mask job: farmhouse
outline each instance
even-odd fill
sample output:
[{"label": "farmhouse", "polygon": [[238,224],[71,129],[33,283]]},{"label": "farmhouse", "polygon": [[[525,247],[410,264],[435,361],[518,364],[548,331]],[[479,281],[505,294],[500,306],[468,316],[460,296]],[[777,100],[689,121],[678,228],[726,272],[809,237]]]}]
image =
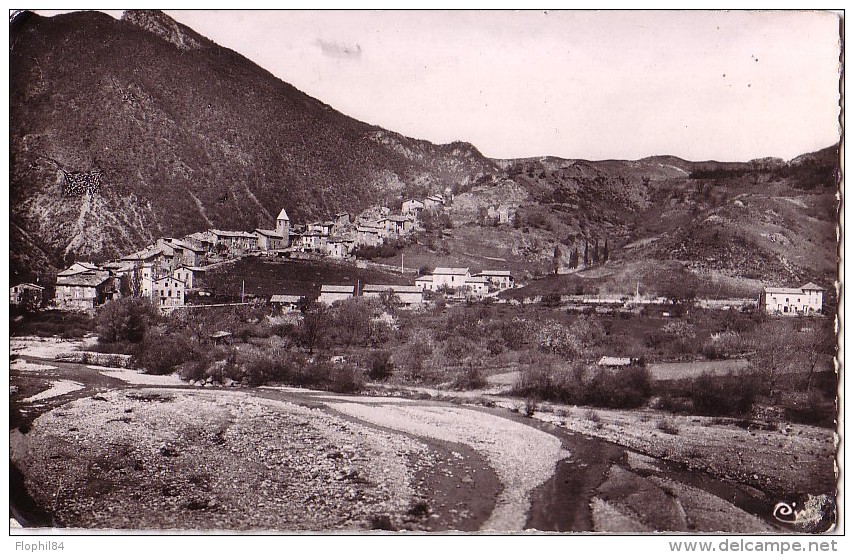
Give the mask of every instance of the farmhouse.
[{"label": "farmhouse", "polygon": [[341,259],[349,255],[354,245],[354,241],[350,239],[339,239],[329,239],[325,246],[325,252],[329,257]]},{"label": "farmhouse", "polygon": [[249,251],[256,247],[257,243],[257,236],[253,233],[242,231],[229,231],[225,230],[211,229],[210,231],[216,238],[217,244],[221,244],[232,251]]},{"label": "farmhouse", "polygon": [[273,307],[283,312],[292,312],[298,310],[303,297],[296,295],[276,294],[271,297],[270,302]]},{"label": "farmhouse", "polygon": [[823,289],[811,282],[799,288],[766,287],[763,291],[760,298],[760,307],[764,307],[764,311],[769,314],[795,315],[806,315],[820,313],[822,309],[823,297]]},{"label": "farmhouse", "polygon": [[174,270],[172,273],[172,277],[184,283],[187,290],[194,289],[197,284],[196,282],[200,276],[203,276],[205,272],[204,268],[182,265]]},{"label": "farmhouse", "polygon": [[471,277],[470,273],[468,268],[453,268],[439,267],[434,270],[432,274],[432,281],[428,290],[436,291],[443,287],[448,287],[454,289],[465,287],[466,283]]},{"label": "farmhouse", "polygon": [[23,283],[10,287],[10,304],[18,306],[19,305],[30,302],[36,306],[41,306],[43,301],[43,295],[44,287],[30,283]]},{"label": "farmhouse", "polygon": [[280,234],[278,230],[267,230],[258,228],[253,231],[257,237],[257,243],[256,248],[261,251],[265,252],[282,249],[288,247],[288,237]]},{"label": "farmhouse", "polygon": [[128,289],[131,296],[151,297],[153,281],[157,277],[156,273],[158,270],[152,263],[130,262],[124,262],[116,264],[105,264],[104,267],[110,270],[124,285]]},{"label": "farmhouse", "polygon": [[217,241],[216,236],[209,231],[204,231],[200,232],[195,232],[186,236],[183,240],[196,246],[202,249],[206,252],[210,252],[213,251]]},{"label": "farmhouse", "polygon": [[382,219],[378,222],[383,226],[385,232],[384,236],[404,235],[410,233],[414,228],[414,220],[409,216],[396,216],[392,215]]},{"label": "farmhouse", "polygon": [[466,279],[465,286],[466,291],[473,297],[482,298],[488,293],[489,286],[489,282],[486,277],[473,276]]},{"label": "farmhouse", "polygon": [[308,224],[308,232],[316,232],[324,236],[329,236],[332,232],[333,227],[335,226],[335,222],[331,221],[319,221]]},{"label": "farmhouse", "polygon": [[514,287],[514,279],[509,270],[484,270],[474,275],[477,277],[481,277],[486,279],[491,287],[499,289],[506,289]]},{"label": "farmhouse", "polygon": [[76,263],[67,269],[57,274],[55,301],[60,309],[73,310],[84,310],[93,309],[112,297],[113,292],[113,283],[108,271],[102,270],[93,264],[87,263]]},{"label": "farmhouse", "polygon": [[401,212],[404,214],[412,214],[417,216],[419,214],[423,211],[425,207],[424,202],[416,199],[408,199],[403,202]]},{"label": "farmhouse", "polygon": [[390,293],[396,296],[402,305],[407,308],[419,306],[423,303],[423,292],[421,288],[417,286],[399,285],[365,285],[362,289],[362,296],[366,298],[379,298],[385,293]]},{"label": "farmhouse", "polygon": [[161,308],[171,308],[184,306],[185,285],[183,281],[167,276],[154,281],[152,296]]},{"label": "farmhouse", "polygon": [[349,285],[342,286],[336,285],[322,285],[318,302],[330,305],[338,301],[346,300],[355,296],[355,286]]},{"label": "farmhouse", "polygon": [[439,194],[433,194],[426,197],[424,201],[424,205],[425,209],[430,210],[436,210],[440,208],[444,205],[444,198]]},{"label": "farmhouse", "polygon": [[383,240],[382,237],[383,229],[377,225],[370,225],[366,224],[357,226],[357,232],[356,241],[359,245],[370,246],[375,246],[381,244]]}]

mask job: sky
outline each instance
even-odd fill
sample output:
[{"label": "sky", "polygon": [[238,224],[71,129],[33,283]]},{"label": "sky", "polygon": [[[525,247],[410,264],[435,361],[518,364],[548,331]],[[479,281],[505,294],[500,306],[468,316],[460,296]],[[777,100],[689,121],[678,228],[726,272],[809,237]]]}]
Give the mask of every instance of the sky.
[{"label": "sky", "polygon": [[170,16],[221,45],[237,51],[295,87],[354,118],[410,136],[438,143],[469,141],[490,158],[509,158],[547,155],[591,159],[634,159],[668,153],[692,160],[740,161],[769,156],[787,159],[828,146],[839,140],[839,22],[836,14],[825,12],[607,11],[166,11]]}]

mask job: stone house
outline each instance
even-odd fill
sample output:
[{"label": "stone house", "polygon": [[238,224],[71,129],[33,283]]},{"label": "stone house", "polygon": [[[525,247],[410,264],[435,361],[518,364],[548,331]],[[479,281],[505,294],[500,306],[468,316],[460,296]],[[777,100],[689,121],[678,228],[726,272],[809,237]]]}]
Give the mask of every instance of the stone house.
[{"label": "stone house", "polygon": [[442,195],[438,194],[433,194],[426,197],[424,201],[424,208],[428,210],[436,210],[441,209],[444,205],[444,199]]},{"label": "stone house", "polygon": [[515,281],[509,270],[484,270],[474,275],[476,277],[486,278],[490,286],[491,287],[497,289],[506,289],[514,287]]},{"label": "stone house", "polygon": [[257,240],[256,248],[263,252],[267,252],[287,248],[288,244],[288,239],[286,236],[282,236],[277,230],[267,230],[258,228],[254,230]]},{"label": "stone house", "polygon": [[406,308],[411,308],[419,306],[423,304],[423,291],[419,286],[401,285],[376,285],[366,284],[362,289],[362,296],[366,298],[379,298],[385,293],[390,292],[397,296],[402,306]]},{"label": "stone house", "polygon": [[298,295],[294,295],[276,294],[271,297],[270,302],[273,307],[283,312],[293,312],[298,310],[303,299],[303,297]]},{"label": "stone house", "polygon": [[76,263],[67,269],[57,274],[55,300],[58,308],[65,310],[88,310],[96,308],[111,298],[114,294],[113,281],[108,271],[102,270],[93,264],[87,263]]},{"label": "stone house", "polygon": [[435,269],[429,277],[431,278],[429,282],[425,280],[419,281],[420,278],[416,280],[416,285],[423,286],[426,290],[437,291],[443,287],[448,287],[452,289],[460,289],[465,287],[467,282],[471,277],[470,273],[468,268],[450,268],[440,267]]},{"label": "stone house", "polygon": [[169,276],[155,280],[153,286],[152,297],[160,308],[165,309],[184,306],[186,286],[184,282],[173,277]]},{"label": "stone house", "polygon": [[355,297],[355,286],[351,285],[322,285],[318,302],[330,305],[335,302],[349,299]]},{"label": "stone house", "polygon": [[465,284],[465,288],[468,294],[476,298],[483,298],[488,293],[489,287],[489,282],[486,277],[473,276],[466,279]]},{"label": "stone house", "polygon": [[760,297],[760,309],[769,314],[778,314],[791,316],[816,314],[821,313],[823,304],[823,288],[811,282],[799,288],[766,287]]},{"label": "stone house", "polygon": [[174,270],[172,273],[172,277],[184,283],[185,285],[185,290],[191,290],[197,287],[199,278],[204,275],[206,269],[197,267],[182,265]]},{"label": "stone house", "polygon": [[406,199],[402,204],[402,208],[401,210],[402,214],[411,214],[417,216],[423,211],[425,207],[424,202],[417,199]]},{"label": "stone house", "polygon": [[23,283],[10,287],[10,304],[17,306],[29,301],[30,301],[37,306],[41,306],[43,303],[43,297],[44,287],[30,283]]}]

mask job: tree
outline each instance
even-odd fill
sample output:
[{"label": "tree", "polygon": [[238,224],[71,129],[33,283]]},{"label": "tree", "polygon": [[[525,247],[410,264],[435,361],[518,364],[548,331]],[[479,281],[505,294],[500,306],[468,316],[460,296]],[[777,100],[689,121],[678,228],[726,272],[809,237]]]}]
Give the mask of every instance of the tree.
[{"label": "tree", "polygon": [[561,266],[561,250],[559,245],[556,245],[554,249],[553,258],[553,270],[556,275],[558,273]]},{"label": "tree", "polygon": [[569,264],[570,268],[574,269],[578,267],[579,261],[579,254],[577,246],[576,246],[570,256]]},{"label": "tree", "polygon": [[302,345],[309,349],[309,353],[313,353],[315,348],[322,346],[325,340],[328,331],[331,325],[331,320],[328,307],[324,304],[313,301],[305,307],[299,329],[299,339]]},{"label": "tree", "polygon": [[596,265],[599,261],[599,245],[598,238],[594,240],[594,246],[592,254],[592,261],[593,265]]},{"label": "tree", "polygon": [[336,303],[331,313],[331,319],[334,324],[337,337],[348,347],[354,344],[362,344],[366,342],[370,334],[371,312],[370,308],[366,303],[354,298]]},{"label": "tree", "polygon": [[590,265],[589,250],[589,244],[586,238],[585,237],[584,252],[584,266],[586,267]]},{"label": "tree", "polygon": [[151,300],[127,297],[106,303],[98,310],[96,328],[100,340],[106,343],[112,343],[124,341],[135,343],[142,341],[149,327],[160,320],[159,312]]},{"label": "tree", "polygon": [[540,326],[537,332],[537,343],[541,349],[552,354],[557,354],[572,359],[581,354],[582,348],[580,341],[572,334],[569,328],[559,322],[551,321]]},{"label": "tree", "polygon": [[602,261],[603,263],[608,261],[609,257],[609,253],[608,242],[607,237],[604,244],[604,246],[602,256]]}]

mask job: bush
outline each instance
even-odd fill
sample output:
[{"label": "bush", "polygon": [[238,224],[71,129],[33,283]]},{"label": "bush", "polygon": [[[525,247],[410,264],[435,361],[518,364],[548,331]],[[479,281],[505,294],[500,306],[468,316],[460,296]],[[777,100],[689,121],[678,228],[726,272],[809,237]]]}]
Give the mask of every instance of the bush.
[{"label": "bush", "polygon": [[187,339],[179,335],[168,335],[150,328],[144,337],[136,356],[136,363],[144,368],[145,373],[160,375],[172,373],[178,365],[194,358],[193,345]]},{"label": "bush", "polygon": [[691,394],[695,412],[702,415],[717,416],[746,414],[750,412],[759,389],[759,384],[755,378],[747,376],[736,376],[731,373],[726,376],[713,376],[705,372],[694,381]]},{"label": "bush", "polygon": [[370,362],[370,366],[368,375],[371,380],[378,381],[384,381],[391,377],[394,371],[394,365],[391,359],[391,353],[388,351],[375,351],[371,353]]},{"label": "bush", "polygon": [[157,323],[160,319],[160,315],[157,309],[150,299],[126,297],[121,299],[108,302],[98,309],[96,320],[96,331],[100,340],[106,343],[125,342],[139,343],[144,339],[146,331],[151,325]]},{"label": "bush", "polygon": [[360,391],[364,386],[364,380],[360,371],[354,364],[337,364],[332,366],[332,370],[329,374],[327,386],[329,390],[339,393],[354,393]]},{"label": "bush", "polygon": [[486,386],[488,383],[483,375],[482,369],[478,366],[470,363],[462,372],[457,374],[454,379],[452,385],[453,389],[458,390],[464,390],[479,389]]},{"label": "bush", "polygon": [[589,403],[598,406],[613,408],[636,408],[645,404],[651,393],[651,378],[647,369],[639,366],[631,366],[619,371],[601,370],[595,375],[589,385],[586,396]]},{"label": "bush", "polygon": [[676,423],[669,419],[664,418],[656,422],[656,428],[661,431],[667,434],[674,435],[679,435],[680,429]]}]

